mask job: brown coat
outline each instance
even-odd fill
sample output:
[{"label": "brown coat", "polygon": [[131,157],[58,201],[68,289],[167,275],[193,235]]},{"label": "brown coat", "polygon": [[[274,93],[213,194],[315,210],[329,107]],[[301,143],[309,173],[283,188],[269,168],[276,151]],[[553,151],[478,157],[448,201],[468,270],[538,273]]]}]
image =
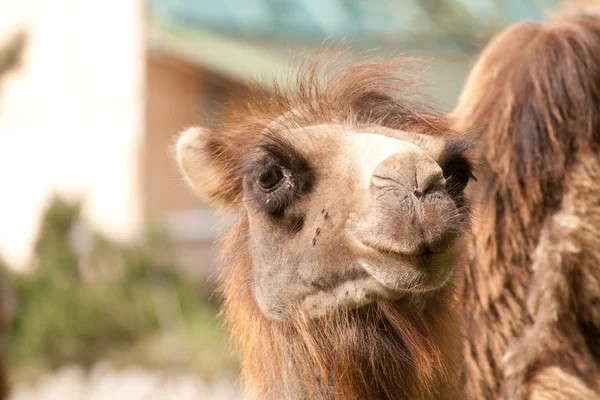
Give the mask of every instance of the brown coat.
[{"label": "brown coat", "polygon": [[480,183],[472,188],[472,198],[476,206],[472,258],[465,276],[463,292],[466,331],[464,383],[471,399],[507,398],[584,399],[600,398],[600,70],[600,23],[589,17],[571,15],[558,17],[543,24],[525,22],[516,24],[493,39],[483,52],[468,81],[456,111],[460,129],[481,128],[485,135],[481,148],[482,167],[478,175]]}]

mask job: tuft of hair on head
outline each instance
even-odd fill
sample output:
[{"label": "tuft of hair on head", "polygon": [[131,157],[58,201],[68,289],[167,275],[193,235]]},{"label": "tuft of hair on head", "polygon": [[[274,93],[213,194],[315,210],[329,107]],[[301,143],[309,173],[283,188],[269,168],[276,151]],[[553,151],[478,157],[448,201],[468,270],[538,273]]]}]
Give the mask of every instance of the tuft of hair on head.
[{"label": "tuft of hair on head", "polygon": [[417,69],[420,61],[416,58],[387,56],[375,56],[369,52],[361,53],[353,53],[342,47],[324,44],[315,55],[299,55],[295,63],[294,76],[288,76],[287,82],[274,81],[271,90],[265,91],[256,82],[248,84],[249,98],[240,103],[231,105],[241,108],[235,114],[240,122],[259,121],[266,124],[264,128],[292,128],[334,122],[355,125],[365,124],[392,125],[401,125],[404,129],[416,124],[415,129],[420,128],[427,117],[439,116],[428,104],[432,102],[414,89],[422,83]]},{"label": "tuft of hair on head", "polygon": [[427,134],[446,135],[452,131],[448,118],[440,114],[429,106],[430,102],[414,89],[419,83],[418,75],[414,69],[416,59],[375,57],[367,54],[355,55],[346,51],[325,47],[315,56],[302,58],[293,81],[288,84],[274,83],[269,91],[255,83],[248,84],[246,97],[235,99],[227,105],[227,118],[213,130],[196,127],[190,128],[181,134],[175,152],[181,170],[192,187],[204,198],[217,207],[233,209],[239,206],[242,182],[240,175],[245,158],[266,138],[278,139],[280,131],[329,123],[344,124],[351,126],[379,126]]}]

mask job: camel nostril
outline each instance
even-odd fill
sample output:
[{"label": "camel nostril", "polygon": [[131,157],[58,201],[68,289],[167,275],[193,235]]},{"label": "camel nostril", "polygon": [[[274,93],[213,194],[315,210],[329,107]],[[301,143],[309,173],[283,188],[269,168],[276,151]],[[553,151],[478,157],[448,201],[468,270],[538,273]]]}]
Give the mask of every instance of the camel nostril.
[{"label": "camel nostril", "polygon": [[434,177],[423,182],[419,182],[419,186],[415,187],[414,192],[415,196],[421,197],[430,192],[437,190],[443,190],[446,185],[446,179],[442,176]]},{"label": "camel nostril", "polygon": [[373,175],[371,179],[371,185],[375,186],[377,188],[384,188],[395,187],[395,186],[399,187],[403,187],[405,185],[404,184],[397,180],[393,178],[385,176]]}]

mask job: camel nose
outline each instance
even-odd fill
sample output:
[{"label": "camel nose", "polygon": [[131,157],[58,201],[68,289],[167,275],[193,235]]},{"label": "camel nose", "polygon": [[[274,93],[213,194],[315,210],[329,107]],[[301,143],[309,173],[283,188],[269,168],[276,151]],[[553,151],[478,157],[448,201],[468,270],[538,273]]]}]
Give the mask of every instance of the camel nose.
[{"label": "camel nose", "polygon": [[412,148],[392,155],[387,158],[376,167],[371,178],[371,185],[377,188],[385,188],[399,185],[418,196],[424,195],[427,191],[437,188],[443,188],[446,184],[441,167],[430,157],[419,148],[415,149]]}]

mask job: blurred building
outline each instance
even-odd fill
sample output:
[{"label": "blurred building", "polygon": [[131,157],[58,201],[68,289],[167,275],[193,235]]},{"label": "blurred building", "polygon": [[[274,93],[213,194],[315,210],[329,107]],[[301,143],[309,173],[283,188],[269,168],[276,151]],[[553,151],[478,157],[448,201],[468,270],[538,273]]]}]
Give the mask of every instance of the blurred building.
[{"label": "blurred building", "polygon": [[514,2],[462,0],[438,2],[425,1],[259,0],[224,0],[219,2],[190,0],[106,0],[101,2],[88,0],[22,0],[18,2],[0,2],[0,38],[20,26],[26,27],[30,38],[23,69],[9,79],[0,98],[0,181],[3,187],[0,214],[0,256],[16,267],[28,264],[40,214],[53,191],[84,200],[87,221],[110,236],[124,242],[138,241],[149,223],[161,224],[176,243],[178,262],[205,272],[213,257],[211,243],[227,224],[196,199],[180,178],[169,150],[176,133],[193,124],[211,124],[223,117],[223,104],[232,96],[245,96],[244,82],[251,77],[269,90],[272,76],[288,76],[291,55],[301,50],[314,51],[326,37],[335,43],[344,40],[356,50],[377,48],[376,52],[393,52],[424,57],[422,78],[431,85],[423,89],[448,110],[452,107],[477,49],[499,28],[519,18],[540,16],[539,7],[530,2]]},{"label": "blurred building", "polygon": [[213,258],[212,242],[225,226],[226,220],[217,216],[201,202],[184,183],[178,171],[172,152],[177,133],[189,126],[210,120],[216,123],[223,112],[223,106],[232,95],[243,96],[245,89],[241,79],[237,79],[218,73],[204,65],[170,51],[163,50],[160,46],[171,43],[169,38],[151,40],[146,59],[146,99],[145,120],[146,132],[142,154],[143,176],[143,205],[147,220],[160,224],[175,243],[178,264],[188,267],[202,274],[209,271],[201,265],[210,265]]}]

